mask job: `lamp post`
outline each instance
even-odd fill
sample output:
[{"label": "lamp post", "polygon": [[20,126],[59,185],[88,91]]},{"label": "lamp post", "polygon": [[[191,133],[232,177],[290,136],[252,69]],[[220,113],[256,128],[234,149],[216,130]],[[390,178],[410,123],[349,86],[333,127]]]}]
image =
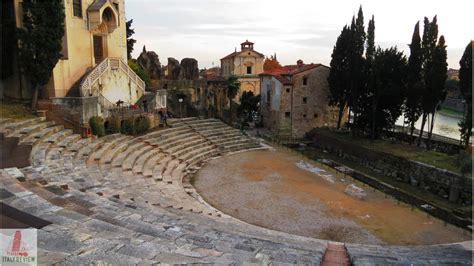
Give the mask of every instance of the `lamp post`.
[{"label": "lamp post", "polygon": [[182,118],[182,106],[183,98],[179,98],[178,100],[179,104],[180,114],[180,118]]}]

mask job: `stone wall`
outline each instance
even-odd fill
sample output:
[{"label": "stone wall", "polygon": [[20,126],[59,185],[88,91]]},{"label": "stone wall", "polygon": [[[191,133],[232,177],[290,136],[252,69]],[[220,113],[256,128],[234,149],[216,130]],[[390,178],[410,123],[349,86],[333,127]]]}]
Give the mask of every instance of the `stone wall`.
[{"label": "stone wall", "polygon": [[158,80],[156,90],[165,90],[167,94],[167,108],[169,112],[175,115],[180,115],[180,105],[178,99],[183,97],[183,102],[181,105],[183,116],[199,116],[222,117],[224,114],[224,108],[229,104],[225,94],[225,81],[193,80]]},{"label": "stone wall", "polygon": [[[307,132],[316,127],[335,127],[337,123],[337,111],[334,107],[329,107],[329,86],[327,80],[330,69],[321,65],[308,71],[301,72],[296,74],[292,77],[293,85],[293,114],[292,119],[293,137],[298,138],[303,138]],[[305,77],[307,80],[307,85],[302,84]],[[304,98],[306,98],[306,102],[304,102]]]},{"label": "stone wall", "polygon": [[[320,66],[296,73],[291,76],[291,83],[283,85],[282,82],[273,76],[267,75],[261,76],[261,111],[264,127],[270,130],[277,137],[281,139],[287,139],[291,136],[297,139],[302,139],[308,131],[318,127],[336,127],[337,124],[338,112],[337,108],[328,106],[329,101],[328,97],[329,93],[329,89],[327,80],[329,73],[329,68]],[[303,84],[303,80],[306,80],[307,84]],[[343,114],[347,118],[347,111]]]},{"label": "stone wall", "polygon": [[472,178],[464,177],[455,173],[418,162],[405,159],[391,155],[367,149],[349,142],[344,142],[326,135],[318,133],[314,133],[313,142],[313,146],[327,151],[328,153],[332,153],[346,160],[368,168],[383,175],[390,177],[398,181],[408,183],[413,186],[454,202],[465,205],[472,205]]},{"label": "stone wall", "polygon": [[[63,97],[51,98],[52,104],[50,112],[48,112],[56,122],[64,124],[87,125],[90,117],[98,116],[99,112],[98,107],[98,96],[93,96],[91,97]],[[58,121],[54,118],[62,118],[64,121]]]},{"label": "stone wall", "polygon": [[[448,138],[444,141],[436,140],[437,136],[433,135],[431,141],[430,146],[432,150],[444,153],[451,154],[459,154],[460,151],[466,149],[458,143],[453,143],[452,139]],[[402,132],[384,131],[382,135],[385,138],[394,138],[405,143],[417,143],[418,139],[418,132],[415,132],[412,137],[408,133]],[[420,147],[428,147],[428,141],[426,137],[423,137],[421,142]],[[450,140],[450,143],[446,142]]]}]

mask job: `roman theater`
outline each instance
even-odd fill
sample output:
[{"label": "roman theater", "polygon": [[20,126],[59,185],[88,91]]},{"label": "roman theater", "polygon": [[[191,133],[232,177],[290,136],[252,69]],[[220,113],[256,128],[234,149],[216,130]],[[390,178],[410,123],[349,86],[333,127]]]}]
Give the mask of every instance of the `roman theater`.
[{"label": "roman theater", "polygon": [[[201,263],[224,264],[256,264],[388,265],[449,264],[470,265],[472,252],[471,232],[448,224],[396,200],[318,162],[311,160],[285,148],[253,136],[247,136],[216,119],[197,117],[169,120],[171,128],[157,129],[135,137],[119,134],[114,134],[99,138],[83,138],[62,126],[39,117],[25,120],[2,119],[0,129],[3,140],[16,138],[19,145],[32,145],[29,157],[30,166],[2,169],[1,203],[2,207],[2,224],[38,228],[38,264],[92,264],[128,265]],[[347,259],[340,264],[331,261],[330,256]]]}]

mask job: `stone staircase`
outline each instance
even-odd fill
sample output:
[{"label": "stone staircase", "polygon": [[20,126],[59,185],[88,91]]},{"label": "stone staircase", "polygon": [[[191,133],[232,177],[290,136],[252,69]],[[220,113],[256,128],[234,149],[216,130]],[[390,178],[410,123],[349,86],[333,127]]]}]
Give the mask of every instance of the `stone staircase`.
[{"label": "stone staircase", "polygon": [[[250,225],[228,216],[204,202],[189,183],[182,181],[187,175],[198,170],[205,161],[225,154],[261,148],[256,141],[214,119],[189,118],[180,120],[170,120],[171,128],[153,131],[138,137],[134,137],[117,134],[99,138],[82,139],[71,131],[42,119],[35,119],[18,122],[1,120],[0,132],[21,137],[21,142],[32,144],[31,167],[7,169],[0,170],[1,182],[0,194],[2,203],[52,223],[38,226],[38,258],[40,264],[88,264],[92,263],[122,265],[165,263],[173,264],[190,263],[234,264],[319,264],[327,247],[326,241],[286,234]],[[410,247],[383,247],[346,244],[347,252],[353,264],[378,264],[383,261],[403,265],[407,260],[419,261],[415,255],[434,263],[449,261],[469,265],[472,252],[457,244],[442,246],[430,246],[414,249]],[[397,259],[395,254],[404,254]]]}]

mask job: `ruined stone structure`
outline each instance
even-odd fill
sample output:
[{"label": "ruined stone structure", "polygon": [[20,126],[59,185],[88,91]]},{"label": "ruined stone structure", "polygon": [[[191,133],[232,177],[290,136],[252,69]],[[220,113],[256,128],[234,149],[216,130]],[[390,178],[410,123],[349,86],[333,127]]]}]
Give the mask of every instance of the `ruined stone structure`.
[{"label": "ruined stone structure", "polygon": [[[157,81],[157,85],[156,88],[167,92],[167,107],[170,112],[178,116],[182,115],[183,117],[190,116],[200,116],[198,115],[213,117],[224,117],[224,112],[225,108],[228,104],[228,100],[225,93],[226,86],[225,79],[216,77],[215,78],[192,80],[170,80],[166,79]],[[183,99],[180,104],[179,99]]]},{"label": "ruined stone structure", "polygon": [[261,80],[261,113],[263,120],[264,127],[269,129],[273,134],[282,139],[299,138],[303,138],[308,131],[315,127],[335,126],[337,122],[337,111],[328,105],[329,101],[328,97],[329,91],[327,80],[329,73],[329,68],[320,64],[305,64],[299,59],[297,64],[285,66],[283,68],[260,74]]},{"label": "ruined stone structure", "polygon": [[137,59],[137,62],[148,74],[151,80],[160,79],[163,77],[163,76],[161,63],[160,63],[158,55],[153,51],[146,51],[146,47],[144,45],[143,48],[142,52]]},{"label": "ruined stone structure", "polygon": [[168,63],[165,69],[165,78],[169,80],[180,80],[184,79],[184,70],[179,61],[174,58],[170,57],[168,59]]},{"label": "ruined stone structure", "polygon": [[236,98],[236,100],[240,99],[241,94],[245,91],[252,91],[256,95],[260,94],[260,78],[257,76],[263,72],[263,63],[265,58],[264,55],[254,50],[254,43],[247,41],[241,43],[241,51],[236,51],[228,55],[221,59],[221,74],[223,77],[227,77],[231,75],[237,76],[240,83],[240,91]]},{"label": "ruined stone structure", "polygon": [[184,71],[184,79],[189,80],[195,80],[199,78],[199,73],[198,62],[196,59],[192,58],[183,58],[181,61],[182,70]]},{"label": "ruined stone structure", "polygon": [[[150,132],[138,137],[116,134],[100,138],[84,139],[59,125],[46,121],[42,118],[20,121],[0,118],[0,132],[6,136],[19,138],[20,143],[32,145],[31,167],[0,169],[1,183],[1,208],[10,220],[17,220],[37,229],[38,239],[38,261],[40,265],[66,264],[74,265],[95,264],[126,265],[183,264],[216,264],[220,265],[237,264],[296,264],[323,265],[327,261],[334,242],[289,234],[251,225],[227,215],[207,204],[190,184],[190,175],[209,159],[234,152],[254,149],[260,146],[256,141],[217,120],[191,118],[169,121],[173,128]],[[472,241],[458,243],[426,246],[389,246],[336,243],[346,262],[355,265],[472,265]]]}]

